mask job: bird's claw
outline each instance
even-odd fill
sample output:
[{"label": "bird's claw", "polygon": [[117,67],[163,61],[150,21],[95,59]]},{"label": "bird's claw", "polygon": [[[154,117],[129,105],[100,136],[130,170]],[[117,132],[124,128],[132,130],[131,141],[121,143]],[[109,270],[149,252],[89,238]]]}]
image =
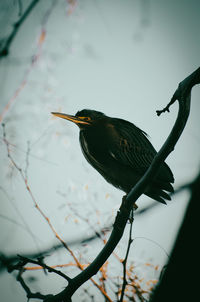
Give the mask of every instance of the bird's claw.
[{"label": "bird's claw", "polygon": [[[136,203],[135,204],[134,202],[133,207],[130,213],[128,221],[130,223],[132,223],[134,219],[134,211],[137,210],[138,207]],[[124,195],[122,198],[122,203],[121,208],[122,206],[122,204],[123,206],[126,200],[127,195]]]}]

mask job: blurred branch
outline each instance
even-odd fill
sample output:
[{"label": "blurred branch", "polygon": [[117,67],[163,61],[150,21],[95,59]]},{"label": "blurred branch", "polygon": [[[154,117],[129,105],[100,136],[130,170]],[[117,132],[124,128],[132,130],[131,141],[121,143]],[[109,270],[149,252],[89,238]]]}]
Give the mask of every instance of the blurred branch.
[{"label": "blurred branch", "polygon": [[18,0],[18,4],[19,8],[18,16],[21,17],[22,16],[23,8],[22,1],[20,0]]},{"label": "blurred branch", "polygon": [[[47,22],[57,2],[57,0],[51,1],[51,5],[46,12],[42,20],[41,29],[39,37],[37,44],[36,50],[33,55],[31,61],[30,65],[28,67],[25,71],[23,78],[13,95],[6,104],[0,114],[0,122],[4,121],[5,116],[10,110],[11,107],[16,100],[19,95],[23,90],[25,88],[28,81],[28,78],[35,65],[38,61],[41,55],[42,51],[42,47],[44,43],[46,36],[46,28]],[[0,48],[0,59],[4,56],[8,55],[8,47],[9,47],[12,40],[10,42],[10,37],[9,37],[6,43],[7,44],[3,46],[3,49]],[[31,9],[36,5],[39,0],[32,2],[25,12],[20,21],[20,25],[24,20],[23,16],[27,16],[26,11]],[[12,39],[13,39],[12,33],[11,35]],[[19,21],[16,23],[18,25]],[[19,24],[17,28],[18,31]],[[30,12],[29,10],[28,13]]]},{"label": "blurred branch", "polygon": [[[8,55],[9,53],[10,48],[11,44],[17,33],[20,27],[26,19],[36,5],[39,1],[40,0],[33,0],[27,8],[24,13],[18,21],[13,25],[13,29],[10,35],[7,39],[5,43],[0,51],[0,59]],[[21,1],[19,1],[19,14],[20,16],[21,8]]]},{"label": "blurred branch", "polygon": [[199,270],[199,265],[198,261],[199,257],[199,246],[198,242],[199,230],[199,207],[200,185],[200,170],[199,173],[195,180],[191,189],[191,195],[189,203],[181,226],[173,249],[168,263],[161,277],[161,279],[154,291],[150,300],[150,302],[161,302],[169,301],[173,302],[178,301],[193,301],[198,300],[199,279],[195,277]]},{"label": "blurred branch", "polygon": [[29,161],[30,147],[30,141],[27,141],[27,145],[26,158],[26,164],[24,172],[25,176],[25,177],[28,181],[28,175]]}]

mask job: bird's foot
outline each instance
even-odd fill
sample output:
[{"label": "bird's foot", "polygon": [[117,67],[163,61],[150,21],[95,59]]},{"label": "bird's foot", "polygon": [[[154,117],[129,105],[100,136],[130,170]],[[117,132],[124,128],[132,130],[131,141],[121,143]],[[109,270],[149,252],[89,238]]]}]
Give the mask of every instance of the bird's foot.
[{"label": "bird's foot", "polygon": [[132,208],[129,216],[128,223],[132,224],[134,220],[134,209]]},{"label": "bird's foot", "polygon": [[126,199],[127,195],[127,194],[122,197],[122,202],[124,203]]},{"label": "bird's foot", "polygon": [[133,204],[133,209],[136,210],[138,209],[138,207],[136,203]]},{"label": "bird's foot", "polygon": [[[134,211],[137,210],[138,207],[136,203],[134,203],[133,206],[133,208],[130,213],[128,221],[130,223],[132,223],[134,219]],[[122,203],[121,208],[123,206],[126,200],[127,195],[124,195],[122,198]]]},{"label": "bird's foot", "polygon": [[[123,205],[126,200],[127,195],[124,195],[122,198],[122,203]],[[133,204],[133,209],[136,210],[138,209],[138,207],[136,203]]]}]

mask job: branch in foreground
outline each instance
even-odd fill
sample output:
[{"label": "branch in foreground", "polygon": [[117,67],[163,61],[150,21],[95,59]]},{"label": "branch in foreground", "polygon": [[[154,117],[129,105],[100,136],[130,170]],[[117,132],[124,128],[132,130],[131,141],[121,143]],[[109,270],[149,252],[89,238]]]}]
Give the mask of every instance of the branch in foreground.
[{"label": "branch in foreground", "polygon": [[173,151],[175,146],[185,127],[189,114],[190,110],[191,90],[193,86],[200,83],[200,68],[199,68],[180,83],[167,108],[169,108],[177,99],[179,103],[179,112],[176,121],[172,130],[166,141],[154,159],[151,165],[145,174],[130,192],[127,196],[126,200],[123,202],[117,214],[113,228],[113,230],[107,243],[99,254],[89,266],[77,276],[73,278],[67,287],[63,291],[56,295],[46,299],[45,302],[49,302],[62,301],[66,302],[71,301],[71,298],[75,291],[84,283],[94,275],[95,275],[111,254],[117,245],[123,235],[126,224],[133,206],[139,197],[144,191],[148,184],[156,174],[160,166],[165,160],[169,154]]},{"label": "branch in foreground", "polygon": [[180,229],[174,246],[168,263],[159,283],[158,284],[155,289],[149,302],[163,302],[168,301],[172,302],[177,301],[197,301],[199,295],[198,291],[199,285],[199,280],[196,276],[198,271],[198,267],[199,249],[197,239],[198,241],[199,219],[199,207],[200,185],[200,170],[199,174],[193,183],[193,185],[191,188],[191,195],[189,203]]}]

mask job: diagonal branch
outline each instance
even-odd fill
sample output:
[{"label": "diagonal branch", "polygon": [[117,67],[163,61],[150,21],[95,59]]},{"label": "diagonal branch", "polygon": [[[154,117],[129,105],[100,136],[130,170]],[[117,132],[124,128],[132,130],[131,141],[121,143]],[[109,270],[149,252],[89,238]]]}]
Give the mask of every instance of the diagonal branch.
[{"label": "diagonal branch", "polygon": [[[10,35],[7,39],[2,49],[0,49],[0,60],[3,57],[7,56],[9,53],[10,46],[18,31],[20,27],[31,12],[32,10],[36,5],[39,1],[40,0],[33,0],[27,8],[24,13],[18,21],[13,25],[13,29]],[[20,1],[19,4],[21,3]]]},{"label": "diagonal branch", "polygon": [[107,243],[98,255],[90,265],[78,275],[72,279],[70,283],[63,291],[56,295],[46,299],[45,302],[52,302],[59,301],[66,302],[71,301],[71,298],[74,293],[81,285],[98,272],[98,271],[112,253],[122,237],[124,232],[124,230],[132,208],[138,198],[145,190],[148,184],[156,174],[160,166],[174,149],[174,148],[186,125],[190,110],[191,90],[193,86],[200,83],[200,68],[199,68],[180,83],[171,100],[167,108],[161,112],[168,111],[170,106],[178,99],[179,105],[179,109],[177,118],[173,128],[166,141],[155,157],[151,165],[145,174],[138,183],[134,186],[123,202],[117,214],[111,235]]}]

